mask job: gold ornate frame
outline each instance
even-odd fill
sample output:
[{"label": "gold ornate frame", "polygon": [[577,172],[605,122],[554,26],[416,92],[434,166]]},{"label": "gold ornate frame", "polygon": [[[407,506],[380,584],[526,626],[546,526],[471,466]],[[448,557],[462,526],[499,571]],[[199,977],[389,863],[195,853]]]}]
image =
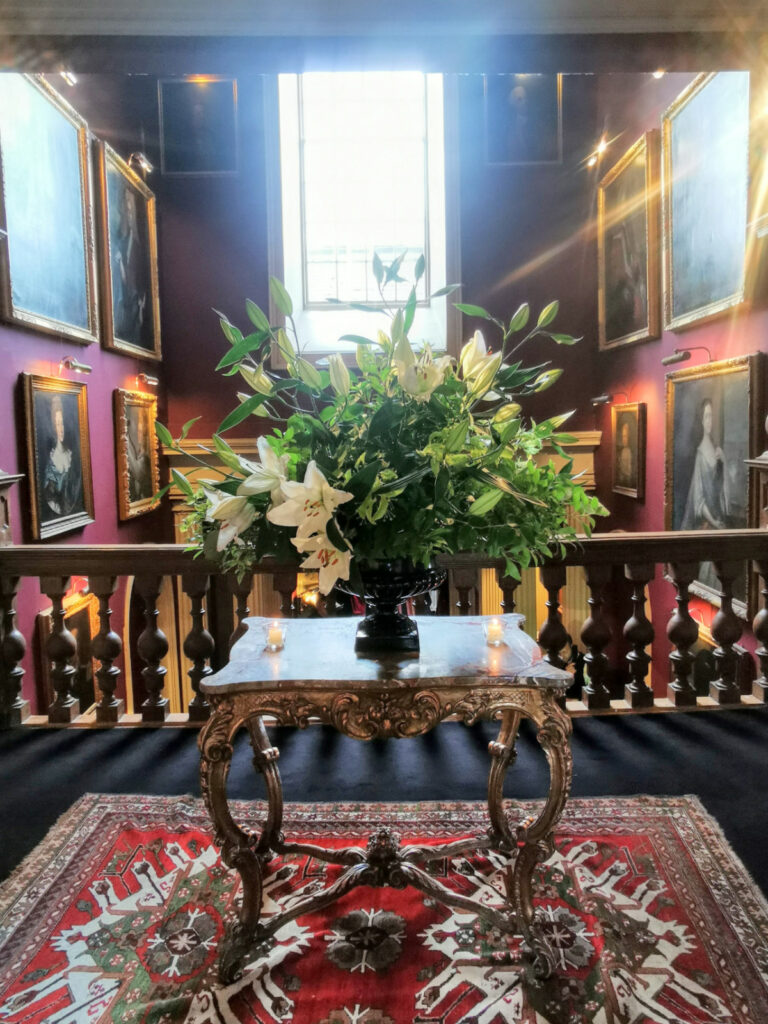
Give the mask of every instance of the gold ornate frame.
[{"label": "gold ornate frame", "polygon": [[[749,185],[750,155],[749,149],[750,119],[748,108],[745,135],[747,139],[747,151],[745,155],[744,170],[746,176],[747,202],[744,214],[744,260],[740,287],[730,294],[718,296],[702,305],[680,313],[674,314],[674,290],[673,249],[675,232],[672,213],[672,185],[676,170],[672,165],[672,132],[675,118],[716,79],[719,72],[701,74],[678,96],[662,115],[662,202],[664,289],[664,327],[668,330],[679,330],[709,321],[741,306],[746,302],[749,290],[748,232],[754,229],[749,227],[751,199]],[[711,130],[714,135],[727,129],[727,125],[712,123]],[[721,194],[712,197],[712,201],[722,202],[725,194],[724,189]],[[701,211],[702,217],[706,219],[706,211]]]},{"label": "gold ornate frame", "polygon": [[[597,197],[598,239],[598,308],[599,348],[605,350],[658,338],[661,334],[659,232],[659,196],[660,132],[654,129],[645,133],[630,147],[599,183]],[[609,230],[617,225],[606,223],[606,192],[639,157],[644,158],[645,184],[643,196],[638,198],[638,205],[642,202],[645,224],[645,263],[647,287],[646,304],[646,325],[618,338],[608,339],[606,333],[606,237]],[[626,216],[636,212],[634,208],[621,212]]]},{"label": "gold ornate frame", "polygon": [[[67,380],[24,373],[21,377],[23,381],[30,503],[30,521],[33,538],[39,540],[94,523],[94,509],[86,384]],[[77,395],[78,422],[80,434],[80,454],[84,511],[71,514],[49,523],[42,524],[40,514],[40,496],[37,489],[38,473],[41,454],[38,449],[33,395],[37,392],[49,392],[53,394],[73,394]]]},{"label": "gold ornate frame", "polygon": [[[140,392],[116,389],[114,395],[115,430],[118,507],[120,520],[124,521],[146,513],[157,507],[158,502],[153,498],[159,490],[159,456],[157,442],[154,432],[154,423],[157,418],[157,399],[155,395]],[[127,409],[130,406],[149,409],[152,429],[150,436],[149,452],[152,487],[152,496],[146,499],[130,501],[130,469],[128,459],[128,428]]]},{"label": "gold ornate frame", "polygon": [[[642,501],[645,495],[646,443],[646,403],[627,403],[611,406],[612,444],[612,492],[625,495]],[[616,483],[617,429],[619,418],[624,413],[635,413],[637,425],[637,488],[632,488],[620,485]]]},{"label": "gold ornate frame", "polygon": [[[561,165],[563,161],[563,129],[562,106],[563,78],[562,73],[552,74],[537,74],[529,77],[555,78],[555,93],[557,128],[557,158],[553,160],[492,160],[489,151],[489,141],[492,128],[489,107],[490,103],[488,75],[483,76],[484,126],[484,152],[486,165],[496,167]],[[515,73],[509,73],[502,76],[492,76],[497,77],[516,78]]]},{"label": "gold ornate frame", "polygon": [[[765,416],[765,361],[762,352],[677,370],[666,375],[666,418],[664,508],[665,530],[673,530],[674,486],[674,425],[675,393],[677,385],[688,381],[719,377],[737,373],[747,373],[748,458],[754,458],[762,448],[763,431],[762,427]],[[756,575],[746,566],[746,602],[734,599],[732,608],[741,618],[752,618],[756,612],[758,591]],[[747,526],[756,526],[759,520],[759,491],[753,473],[747,472],[747,495],[746,506]],[[720,593],[696,579],[690,586],[691,592],[716,606],[720,607]]]},{"label": "gold ornate frame", "polygon": [[99,315],[96,282],[94,226],[93,220],[91,171],[88,150],[88,124],[61,95],[40,75],[23,75],[27,82],[41,93],[45,98],[77,131],[78,160],[80,171],[80,195],[85,257],[83,270],[85,275],[88,327],[84,328],[54,319],[43,314],[17,307],[13,302],[12,271],[8,242],[3,233],[7,227],[7,207],[8,203],[2,171],[2,147],[0,143],[0,226],[3,230],[0,234],[0,253],[0,312],[6,321],[85,344],[93,343],[99,339]]},{"label": "gold ornate frame", "polygon": [[[159,137],[160,141],[161,173],[165,176],[230,176],[239,174],[240,160],[240,150],[238,116],[238,83],[236,77],[224,75],[215,75],[197,76],[193,75],[188,77],[163,78],[158,80]],[[234,151],[234,166],[210,170],[194,170],[169,169],[167,165],[166,137],[169,127],[166,122],[163,98],[163,87],[167,85],[187,85],[192,90],[197,84],[213,84],[230,83],[232,88],[233,119],[234,133],[233,145]]]},{"label": "gold ornate frame", "polygon": [[[161,360],[161,343],[159,297],[156,201],[155,196],[138,174],[106,143],[95,140],[94,145],[98,185],[98,217],[100,252],[100,276],[102,295],[103,345],[108,349],[128,353],[136,357],[156,361]],[[108,167],[113,168],[140,197],[146,217],[150,279],[149,283],[153,345],[151,350],[116,336],[113,303],[113,288],[107,180]]]}]

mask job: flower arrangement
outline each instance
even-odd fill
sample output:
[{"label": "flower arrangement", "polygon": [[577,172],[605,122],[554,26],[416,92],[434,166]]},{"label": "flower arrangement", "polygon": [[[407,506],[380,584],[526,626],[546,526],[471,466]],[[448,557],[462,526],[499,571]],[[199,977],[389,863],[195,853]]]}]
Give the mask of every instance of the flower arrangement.
[{"label": "flower arrangement", "polygon": [[[414,285],[405,304],[392,304],[384,298],[389,285],[400,280],[401,257],[386,267],[377,257],[373,267],[383,302],[358,309],[386,314],[389,327],[367,336],[346,335],[342,340],[355,342],[357,370],[351,373],[340,354],[332,355],[325,370],[307,359],[296,332],[291,299],[278,279],[269,280],[273,300],[287,324],[276,328],[254,302],[245,304],[253,330],[245,335],[223,314],[220,325],[231,347],[216,367],[228,375],[239,373],[250,391],[238,394],[240,405],[224,419],[212,441],[224,470],[196,487],[176,469],[171,475],[192,509],[186,523],[197,549],[219,558],[223,568],[242,574],[267,557],[319,572],[319,590],[326,595],[341,580],[362,594],[359,569],[399,559],[427,567],[438,555],[463,551],[504,558],[507,574],[514,576],[577,535],[567,519],[570,508],[586,533],[605,509],[574,480],[569,459],[559,470],[548,460],[536,457],[545,447],[566,456],[561,446],[573,440],[560,430],[570,413],[535,423],[522,418],[521,399],[551,386],[563,372],[547,363],[525,367],[515,354],[534,337],[544,337],[559,345],[574,345],[579,339],[549,330],[558,312],[558,301],[547,304],[531,327],[529,306],[523,303],[507,324],[478,306],[456,303],[461,312],[483,319],[501,336],[494,351],[477,330],[457,359],[433,353],[427,345],[416,351],[408,340],[416,309],[416,286],[424,271],[423,257],[416,264]],[[274,421],[273,430],[257,439],[258,462],[237,455],[221,435],[252,415]],[[161,442],[178,452],[191,427],[191,420],[176,441],[161,423],[156,426]],[[274,345],[283,356],[288,370],[282,375],[269,371],[267,360]]]}]

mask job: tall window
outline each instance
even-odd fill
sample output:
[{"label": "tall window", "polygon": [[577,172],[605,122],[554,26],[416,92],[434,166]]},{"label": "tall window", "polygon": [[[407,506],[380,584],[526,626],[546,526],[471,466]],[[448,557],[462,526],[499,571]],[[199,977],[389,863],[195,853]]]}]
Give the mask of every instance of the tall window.
[{"label": "tall window", "polygon": [[279,142],[280,245],[272,245],[273,273],[282,278],[293,298],[299,335],[312,353],[352,350],[355,345],[336,341],[343,333],[370,333],[386,321],[349,308],[348,303],[378,303],[380,298],[371,266],[375,253],[385,264],[405,253],[400,274],[407,283],[390,286],[385,296],[402,301],[407,296],[416,261],[423,252],[428,267],[417,293],[419,304],[410,337],[442,349],[449,343],[446,299],[430,300],[430,294],[448,284],[449,269],[456,273],[446,199],[446,121],[443,76],[409,72],[326,72],[278,76]]}]

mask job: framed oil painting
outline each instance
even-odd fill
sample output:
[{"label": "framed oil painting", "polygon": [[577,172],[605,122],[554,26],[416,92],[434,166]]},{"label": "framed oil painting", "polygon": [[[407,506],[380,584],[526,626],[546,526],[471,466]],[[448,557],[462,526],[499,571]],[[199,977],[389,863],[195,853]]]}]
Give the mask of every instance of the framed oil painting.
[{"label": "framed oil painting", "polygon": [[0,307],[5,320],[86,344],[98,340],[98,308],[95,272],[91,182],[86,121],[40,76],[6,73],[0,75],[0,168],[2,175],[0,224],[6,235],[0,234]]},{"label": "framed oil painting", "polygon": [[612,479],[612,491],[643,501],[645,493],[646,416],[646,403],[628,403],[611,406],[613,448],[612,453],[613,474]]},{"label": "framed oil painting", "polygon": [[235,79],[215,76],[193,76],[183,79],[163,79],[158,82],[161,156],[161,170],[164,175],[235,174],[238,169],[237,106],[237,83]]},{"label": "framed oil painting", "polygon": [[502,74],[484,76],[486,162],[491,165],[509,166],[532,164],[558,164],[562,162],[562,75],[528,74]]},{"label": "framed oil painting", "polygon": [[[762,448],[762,429],[765,408],[763,354],[755,354],[683,369],[666,375],[665,527],[669,530],[711,530],[753,527],[758,523],[758,494],[744,461],[755,457]],[[734,609],[745,618],[753,610],[755,597],[752,576],[746,566],[734,588]],[[691,591],[714,604],[719,604],[719,584],[711,563],[701,563],[698,579],[692,584]]]},{"label": "framed oil painting", "polygon": [[743,303],[746,293],[746,250],[749,196],[750,79],[748,72],[722,72],[699,75],[665,112],[662,119],[665,328],[675,330],[712,319]]},{"label": "framed oil painting", "polygon": [[660,334],[659,189],[659,131],[646,132],[604,177],[598,187],[598,303],[599,345],[602,350],[657,338]]},{"label": "framed oil painting", "polygon": [[114,396],[118,505],[120,520],[126,520],[152,510],[157,504],[153,499],[159,488],[159,464],[157,444],[154,427],[157,416],[157,398],[147,393],[116,389]]},{"label": "framed oil painting", "polygon": [[106,143],[96,143],[99,191],[100,260],[102,288],[103,342],[106,347],[156,361],[160,358],[160,330],[157,241],[155,196],[138,175]]},{"label": "framed oil painting", "polygon": [[43,539],[87,525],[94,521],[94,513],[86,385],[65,379],[23,374],[23,381],[31,513],[31,530],[35,539]]}]

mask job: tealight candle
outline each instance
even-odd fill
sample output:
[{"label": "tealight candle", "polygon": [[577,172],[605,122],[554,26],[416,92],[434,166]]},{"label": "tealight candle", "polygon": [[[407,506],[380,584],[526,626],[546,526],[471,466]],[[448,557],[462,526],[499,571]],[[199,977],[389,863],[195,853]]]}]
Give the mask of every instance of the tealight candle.
[{"label": "tealight candle", "polygon": [[496,647],[500,646],[503,642],[504,634],[504,626],[499,619],[494,618],[487,623],[485,631],[486,637],[486,641],[489,646]]},{"label": "tealight candle", "polygon": [[284,645],[285,630],[278,621],[273,621],[268,628],[267,639],[267,648],[271,651],[276,651],[282,649]]}]

